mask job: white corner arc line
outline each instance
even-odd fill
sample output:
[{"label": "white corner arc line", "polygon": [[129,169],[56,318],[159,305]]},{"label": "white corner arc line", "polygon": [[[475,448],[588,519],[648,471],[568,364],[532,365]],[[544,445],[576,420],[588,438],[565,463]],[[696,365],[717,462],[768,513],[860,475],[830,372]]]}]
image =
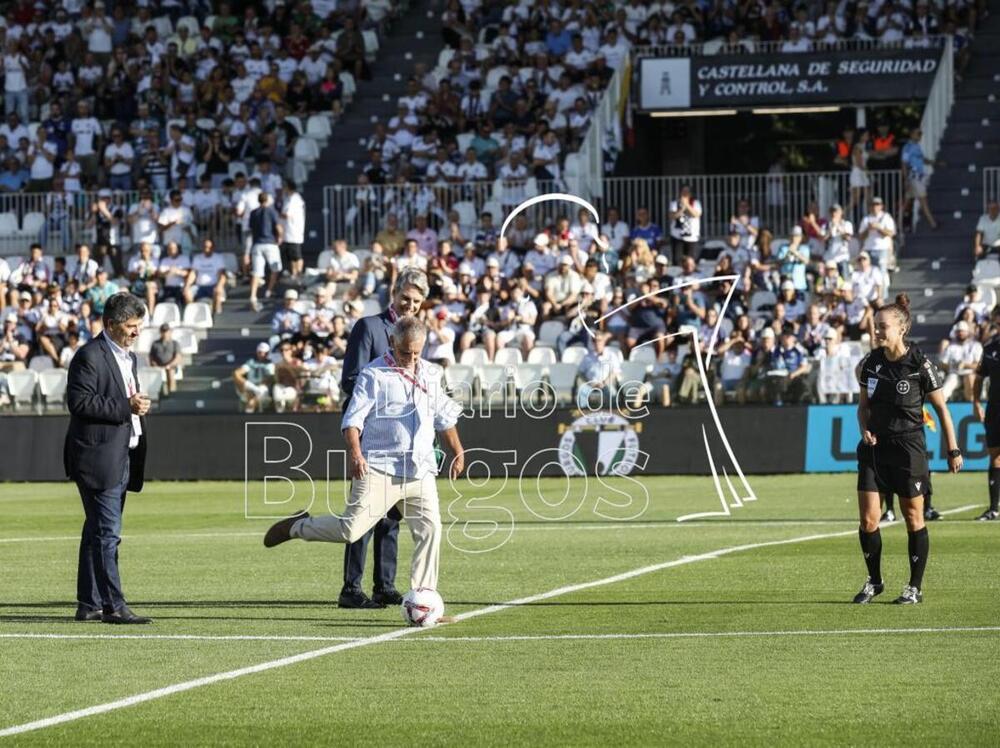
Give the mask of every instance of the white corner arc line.
[{"label": "white corner arc line", "polygon": [[[22,734],[134,706],[202,687],[296,664],[339,652],[382,643],[431,630],[415,628],[402,628],[378,635],[305,652],[294,655],[186,681],[108,702],[1,729],[0,738]],[[856,534],[856,530],[807,535],[793,538],[732,546],[638,568],[601,579],[559,587],[552,590],[459,614],[455,618],[456,622],[502,611],[510,608],[585,590],[617,583],[655,572],[754,549],[843,537]]]}]

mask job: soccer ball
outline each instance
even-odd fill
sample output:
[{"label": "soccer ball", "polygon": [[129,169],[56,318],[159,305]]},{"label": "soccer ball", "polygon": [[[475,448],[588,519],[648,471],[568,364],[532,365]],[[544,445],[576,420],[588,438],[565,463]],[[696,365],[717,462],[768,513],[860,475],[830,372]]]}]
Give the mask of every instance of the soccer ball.
[{"label": "soccer ball", "polygon": [[421,627],[430,627],[435,626],[444,613],[444,602],[436,590],[420,588],[415,590],[411,590],[404,595],[401,607],[402,617],[408,625]]}]

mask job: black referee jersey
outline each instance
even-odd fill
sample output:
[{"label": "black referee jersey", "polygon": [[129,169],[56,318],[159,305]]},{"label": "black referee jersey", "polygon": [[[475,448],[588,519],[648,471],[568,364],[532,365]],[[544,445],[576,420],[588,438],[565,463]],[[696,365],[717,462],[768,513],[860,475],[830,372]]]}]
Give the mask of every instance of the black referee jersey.
[{"label": "black referee jersey", "polygon": [[917,347],[911,345],[905,355],[897,361],[890,361],[882,348],[873,350],[863,359],[859,369],[859,384],[867,392],[870,411],[868,430],[878,438],[875,446],[866,445],[862,438],[857,449],[859,468],[858,489],[865,491],[891,492],[903,497],[910,497],[926,493],[929,473],[923,423],[923,406],[926,395],[942,387],[942,378],[935,367]]},{"label": "black referee jersey", "polygon": [[982,356],[976,370],[977,375],[989,380],[984,426],[985,426],[987,446],[991,448],[1000,447],[1000,334],[991,338],[984,347]]}]

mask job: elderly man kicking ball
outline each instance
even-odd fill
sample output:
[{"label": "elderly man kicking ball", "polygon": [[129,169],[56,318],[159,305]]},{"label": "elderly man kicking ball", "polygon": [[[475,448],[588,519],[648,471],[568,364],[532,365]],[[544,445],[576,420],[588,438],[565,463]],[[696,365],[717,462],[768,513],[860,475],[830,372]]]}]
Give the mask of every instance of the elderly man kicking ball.
[{"label": "elderly man kicking ball", "polygon": [[342,428],[348,448],[349,471],[352,478],[351,496],[342,516],[311,517],[306,511],[275,523],[266,533],[263,544],[270,548],[294,538],[312,541],[351,543],[362,537],[390,508],[402,502],[401,511],[410,527],[415,545],[411,569],[411,589],[437,589],[441,534],[442,530],[436,481],[437,467],[434,448],[435,431],[454,455],[449,474],[454,480],[464,469],[464,454],[456,426],[462,408],[442,391],[439,369],[420,357],[428,335],[425,324],[412,316],[398,319],[391,334],[392,350],[361,369],[350,403],[342,419]]}]

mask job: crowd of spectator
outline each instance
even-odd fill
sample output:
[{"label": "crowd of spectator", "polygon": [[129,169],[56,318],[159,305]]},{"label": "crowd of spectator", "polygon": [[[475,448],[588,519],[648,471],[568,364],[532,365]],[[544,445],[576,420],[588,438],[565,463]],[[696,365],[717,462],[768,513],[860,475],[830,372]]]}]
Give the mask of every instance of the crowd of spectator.
[{"label": "crowd of spectator", "polygon": [[0,127],[0,191],[50,191],[55,184],[69,192],[107,187],[118,190],[150,188],[162,192],[186,179],[189,189],[204,175],[209,186],[217,190],[230,178],[230,164],[269,162],[276,175],[286,173],[306,116],[317,112],[339,117],[347,86],[366,74],[364,29],[379,29],[399,12],[392,0],[338,3],[278,0],[262,4],[169,0],[161,2],[40,2],[10,2],[0,32],[5,92],[5,121]]},{"label": "crowd of spectator", "polygon": [[422,313],[432,333],[425,356],[447,367],[461,361],[469,349],[482,348],[487,363],[535,360],[534,348],[550,346],[556,360],[580,360],[573,347],[593,346],[591,332],[602,331],[601,357],[635,358],[650,363],[647,388],[658,403],[691,402],[705,395],[693,351],[694,331],[715,398],[748,401],[786,402],[846,400],[857,391],[852,370],[871,339],[874,314],[887,296],[896,228],[879,195],[856,228],[838,204],[823,216],[813,202],[783,237],[762,222],[747,199],[734,204],[726,240],[704,242],[700,233],[701,203],[686,185],[665,210],[671,224],[666,231],[651,220],[648,208],[639,208],[630,226],[613,206],[599,227],[585,210],[532,225],[528,213],[520,214],[502,239],[489,214],[468,233],[453,222],[435,231],[421,215],[407,231],[392,214],[366,250],[352,251],[342,239],[321,256],[313,299],[292,292],[274,318],[269,349],[287,344],[293,358],[311,366],[315,355],[341,359],[353,320],[388,303],[388,291],[398,274],[412,267],[428,273],[430,291]]}]

